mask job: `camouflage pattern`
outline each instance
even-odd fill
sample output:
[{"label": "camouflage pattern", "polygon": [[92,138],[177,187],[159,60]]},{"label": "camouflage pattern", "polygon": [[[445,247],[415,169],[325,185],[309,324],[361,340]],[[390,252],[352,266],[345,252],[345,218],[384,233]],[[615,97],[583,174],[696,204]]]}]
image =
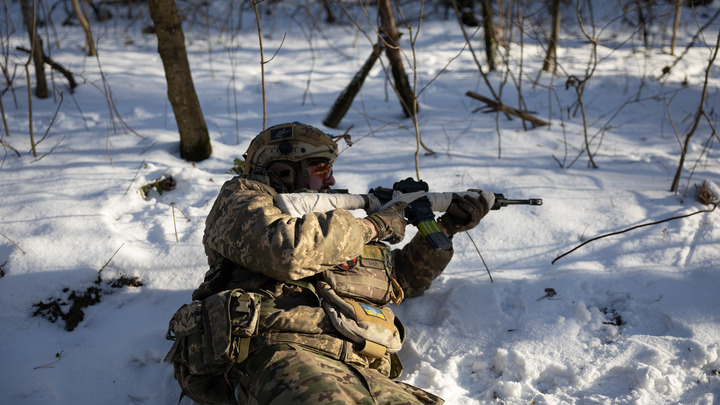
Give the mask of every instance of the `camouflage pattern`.
[{"label": "camouflage pattern", "polygon": [[394,276],[401,286],[404,291],[406,298],[418,296],[428,289],[433,281],[441,274],[452,258],[454,251],[452,248],[444,251],[435,251],[422,236],[419,231],[409,243],[404,246],[401,250],[396,249],[392,252]]},{"label": "camouflage pattern", "polygon": [[228,404],[234,398],[233,387],[227,383],[223,376],[227,369],[226,363],[214,361],[207,354],[204,335],[203,310],[201,301],[195,301],[190,304],[182,306],[175,314],[169,324],[168,338],[175,341],[164,362],[173,362],[174,376],[181,386],[184,395],[199,403],[212,404]]},{"label": "camouflage pattern", "polygon": [[245,400],[240,403],[276,405],[311,404],[365,404],[369,405],[380,404],[391,404],[395,405],[406,404],[444,404],[441,399],[420,389],[402,383],[394,382],[373,369],[352,366],[306,350],[282,350],[274,353],[252,377],[246,391],[242,389],[238,396]]},{"label": "camouflage pattern", "polygon": [[369,241],[369,231],[363,220],[355,217],[349,211],[342,209],[334,210],[327,213],[308,214],[300,218],[292,218],[273,205],[273,198],[276,194],[273,189],[260,183],[236,177],[223,186],[206,220],[206,227],[203,240],[211,265],[223,257],[246,268],[280,281],[298,280],[312,276],[362,254],[364,244]]},{"label": "camouflage pattern", "polygon": [[255,137],[249,146],[245,155],[246,163],[243,167],[243,173],[248,174],[256,168],[267,169],[270,163],[278,161],[289,161],[298,162],[305,159],[314,158],[323,158],[330,162],[334,162],[338,155],[338,146],[335,140],[329,135],[312,126],[296,122],[276,125],[263,131]]},{"label": "camouflage pattern", "polygon": [[364,299],[379,305],[387,305],[393,297],[394,292],[390,277],[391,273],[390,252],[385,244],[375,243],[364,246],[363,254],[358,258],[353,259],[321,274],[323,281],[327,282],[339,296],[354,299]]},{"label": "camouflage pattern", "polygon": [[[366,222],[343,209],[305,215],[301,218],[294,218],[281,212],[274,204],[276,193],[270,186],[239,176],[224,184],[207,219],[203,241],[210,266],[204,282],[193,294],[193,298],[205,297],[222,289],[242,288],[246,290],[261,291],[274,299],[262,303],[257,335],[250,340],[250,352],[281,343],[304,349],[279,352],[252,377],[254,382],[248,389],[259,403],[313,403],[328,399],[327,403],[442,403],[439,399],[421,390],[391,381],[403,370],[396,355],[387,354],[378,360],[360,353],[362,347],[339,334],[320,305],[314,286],[324,272],[334,270],[337,275],[341,266],[357,260],[370,268],[375,267],[374,277],[382,275],[385,284],[388,271],[399,283],[407,296],[421,295],[452,259],[453,251],[435,252],[419,234],[403,248],[390,251],[386,244],[378,244],[386,254],[363,254],[372,236]],[[384,263],[380,271],[379,255]],[[339,283],[348,285],[346,279]]]}]

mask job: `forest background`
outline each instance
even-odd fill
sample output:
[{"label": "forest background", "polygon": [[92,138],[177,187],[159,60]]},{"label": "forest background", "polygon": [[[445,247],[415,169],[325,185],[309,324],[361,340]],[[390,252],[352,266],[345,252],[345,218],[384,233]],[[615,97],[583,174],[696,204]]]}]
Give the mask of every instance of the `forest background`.
[{"label": "forest background", "polygon": [[[424,179],[433,191],[460,191],[477,187],[515,198],[542,197],[544,206],[508,206],[487,216],[476,230],[455,237],[455,259],[427,293],[395,308],[409,333],[401,354],[407,368],[401,379],[441,395],[450,404],[660,403],[713,404],[720,398],[720,249],[717,135],[720,81],[717,61],[720,5],[710,2],[642,1],[476,1],[453,7],[453,1],[245,1],[109,2],[21,0],[3,2],[0,29],[2,47],[0,203],[0,402],[13,404],[84,403],[176,403],[180,392],[163,357],[171,344],[164,339],[169,318],[200,282],[207,267],[201,243],[205,217],[222,183],[230,178],[250,140],[264,127],[297,119],[337,135],[351,133],[355,145],[343,149],[335,169],[338,186],[356,194],[409,177]],[[169,59],[157,49],[163,32],[173,32],[169,4],[175,4],[185,38],[168,49],[186,48]],[[365,65],[365,82],[340,117],[329,115],[338,98]],[[173,70],[185,55],[192,80],[172,81]],[[172,83],[193,84],[192,91],[174,99]],[[400,35],[393,46],[392,21]],[[401,63],[407,81],[396,75]]]}]

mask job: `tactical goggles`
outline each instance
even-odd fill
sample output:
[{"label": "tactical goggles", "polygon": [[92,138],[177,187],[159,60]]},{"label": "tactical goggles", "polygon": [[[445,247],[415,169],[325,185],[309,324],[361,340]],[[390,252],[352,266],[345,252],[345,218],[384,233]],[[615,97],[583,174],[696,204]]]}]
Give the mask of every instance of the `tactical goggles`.
[{"label": "tactical goggles", "polygon": [[311,163],[308,165],[308,169],[311,175],[324,179],[329,179],[333,174],[333,167],[332,163],[328,162],[323,162],[321,163]]}]

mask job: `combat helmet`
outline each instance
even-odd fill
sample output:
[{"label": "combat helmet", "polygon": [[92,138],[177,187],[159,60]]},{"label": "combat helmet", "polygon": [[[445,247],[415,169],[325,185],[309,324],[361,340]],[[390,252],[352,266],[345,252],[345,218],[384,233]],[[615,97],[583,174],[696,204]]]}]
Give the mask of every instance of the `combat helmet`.
[{"label": "combat helmet", "polygon": [[[296,122],[275,125],[261,132],[252,140],[244,156],[245,160],[243,172],[256,180],[260,180],[271,185],[280,191],[294,191],[288,190],[288,178],[294,177],[295,173],[290,175],[276,172],[273,167],[276,162],[287,162],[291,164],[305,176],[309,177],[308,164],[314,161],[334,163],[338,155],[337,139],[344,138],[348,145],[352,145],[349,134],[334,137],[321,131],[313,126]],[[276,180],[280,180],[286,187],[279,187]]]}]

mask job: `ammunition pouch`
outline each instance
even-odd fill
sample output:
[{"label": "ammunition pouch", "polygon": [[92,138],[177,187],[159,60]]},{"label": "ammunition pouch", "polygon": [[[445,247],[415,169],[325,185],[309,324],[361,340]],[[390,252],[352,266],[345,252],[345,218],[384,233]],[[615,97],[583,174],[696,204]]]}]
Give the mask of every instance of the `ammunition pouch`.
[{"label": "ammunition pouch", "polygon": [[247,358],[251,338],[257,334],[262,296],[255,293],[247,293],[239,289],[220,292],[202,300],[183,305],[174,315],[169,324],[167,338],[175,341],[164,361],[174,363],[175,376],[183,390],[183,394],[198,402],[216,404],[231,402],[234,397],[232,384],[228,381],[227,375],[230,369]]}]

